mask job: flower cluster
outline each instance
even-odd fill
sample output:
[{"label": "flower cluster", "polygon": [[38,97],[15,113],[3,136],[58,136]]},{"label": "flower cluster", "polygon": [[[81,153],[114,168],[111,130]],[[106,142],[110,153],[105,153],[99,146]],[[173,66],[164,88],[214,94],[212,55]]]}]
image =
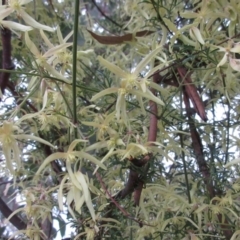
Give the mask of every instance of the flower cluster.
[{"label": "flower cluster", "polygon": [[[33,28],[40,29],[48,31],[54,31],[54,28],[48,27],[50,26],[43,25],[39,23],[30,16],[24,9],[23,5],[24,5],[32,1],[33,0],[8,0],[6,5],[2,5],[2,1],[1,0],[0,11],[0,25],[3,27],[8,28],[12,30],[17,30],[26,32],[32,30]],[[23,19],[25,23],[29,25],[30,26],[26,26],[12,21],[3,20],[12,13],[16,13],[17,16]]]}]

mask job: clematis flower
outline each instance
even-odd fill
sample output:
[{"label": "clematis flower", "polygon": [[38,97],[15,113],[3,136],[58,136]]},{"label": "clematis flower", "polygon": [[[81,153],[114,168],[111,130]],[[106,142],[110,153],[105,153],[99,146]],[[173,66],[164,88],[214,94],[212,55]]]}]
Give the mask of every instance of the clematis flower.
[{"label": "clematis flower", "polygon": [[31,135],[22,134],[22,130],[16,125],[12,122],[6,121],[4,121],[2,125],[1,127],[0,125],[0,145],[2,145],[2,147],[3,153],[6,159],[6,163],[7,167],[12,174],[14,173],[13,166],[12,162],[15,162],[18,170],[19,169],[21,165],[20,156],[20,151],[18,145],[17,140],[28,140],[28,139],[32,140],[37,141],[50,146],[54,148],[54,146],[48,142],[38,137]]},{"label": "clematis flower", "polygon": [[230,57],[229,60],[230,66],[231,66],[233,70],[240,72],[240,59],[234,59]]},{"label": "clematis flower", "polygon": [[[230,53],[240,53],[240,42],[233,44],[232,40],[231,42],[230,40],[228,43],[228,46],[224,48],[225,47],[222,47],[218,46],[220,52],[225,52],[224,56],[223,57],[219,63],[218,62],[217,68],[224,65],[228,60],[230,55]],[[234,62],[232,65],[230,60],[230,62],[231,68],[232,66],[234,70],[235,70],[233,66],[234,66]],[[232,59],[231,57],[230,59]]]},{"label": "clematis flower", "polygon": [[[72,54],[66,47],[70,46],[73,44],[71,43],[67,43],[68,39],[72,36],[73,32],[72,30],[64,39],[61,32],[59,26],[57,28],[57,34],[60,45],[57,46],[63,46],[59,48],[61,49],[56,49],[56,51],[47,59],[47,63],[54,67],[58,64],[61,64],[62,67],[61,72],[63,74],[65,72],[66,68],[72,60]],[[43,30],[40,30],[40,32],[41,36],[48,47],[50,51],[50,49],[55,49],[55,47],[48,38],[45,34]]]},{"label": "clematis flower", "polygon": [[20,16],[24,21],[27,24],[34,28],[41,29],[48,31],[54,32],[54,29],[45,25],[43,25],[39,23],[35,20],[28,14],[25,11],[23,5],[24,5],[32,1],[33,0],[8,0],[7,8],[5,10],[6,12],[10,12],[11,13],[16,12],[18,16]]},{"label": "clematis flower", "polygon": [[116,105],[116,115],[118,121],[120,117],[120,115],[125,122],[125,124],[127,119],[126,106],[126,99],[125,101],[126,96],[130,94],[136,97],[143,109],[142,98],[146,98],[155,102],[161,105],[165,105],[160,98],[155,96],[148,88],[149,87],[153,88],[160,91],[160,87],[156,84],[152,82],[147,79],[150,74],[148,74],[143,78],[139,77],[139,74],[143,71],[146,66],[156,55],[156,54],[160,52],[162,48],[160,47],[154,50],[147,55],[137,66],[134,71],[130,73],[125,71],[121,69],[117,66],[113,64],[99,56],[98,59],[101,65],[105,67],[115,74],[120,78],[120,83],[118,87],[112,87],[104,90],[100,92],[92,97],[91,101],[95,101],[100,98],[108,94],[117,93],[118,95]]},{"label": "clematis flower", "polygon": [[83,151],[75,151],[73,150],[79,142],[86,142],[86,140],[79,139],[75,139],[69,146],[67,152],[56,152],[47,157],[42,164],[35,175],[38,176],[43,169],[51,162],[57,159],[65,159],[66,161],[66,167],[70,177],[72,181],[75,185],[79,185],[78,184],[75,180],[74,174],[71,166],[72,164],[77,162],[77,159],[83,159],[83,158],[88,160],[100,167],[106,170],[106,167],[98,160],[93,156]]},{"label": "clematis flower", "polygon": [[[88,184],[85,177],[81,172],[77,172],[72,170],[72,164],[77,163],[78,159],[85,159],[89,161],[106,170],[106,167],[98,160],[93,156],[83,151],[74,151],[74,149],[79,142],[86,142],[86,140],[76,139],[69,146],[67,152],[57,152],[52,154],[46,158],[38,170],[35,175],[37,179],[39,175],[46,167],[49,163],[57,159],[62,159],[66,160],[66,167],[68,174],[66,174],[62,181],[60,186],[58,198],[59,204],[61,210],[63,209],[63,205],[62,201],[63,197],[63,190],[65,181],[68,177],[71,182],[71,186],[69,192],[67,196],[67,201],[69,207],[73,199],[76,204],[76,210],[79,211],[82,205],[85,201],[94,221],[95,220],[95,216],[90,195],[88,188]],[[70,208],[68,209],[75,219],[74,213],[73,213]]]},{"label": "clematis flower", "polygon": [[[89,180],[87,176],[83,174],[79,171],[76,171],[72,177],[74,178],[74,182],[72,181],[66,181],[69,179],[69,175],[67,174],[64,176],[61,182],[58,193],[58,201],[60,210],[63,211],[63,209],[64,189],[68,191],[66,198],[67,205],[69,212],[72,216],[75,220],[77,218],[76,217],[72,209],[71,205],[74,200],[75,205],[75,209],[79,214],[83,213],[80,211],[82,206],[85,202],[93,220],[95,221],[96,217],[91,198],[91,195],[89,189]],[[71,177],[70,180],[72,180]]]},{"label": "clematis flower", "polygon": [[11,9],[7,9],[4,8],[0,9],[0,26],[3,27],[7,28],[11,30],[17,30],[22,31],[26,32],[24,31],[29,31],[33,29],[32,27],[26,26],[23,25],[12,21],[4,20],[3,19],[7,17],[10,13],[11,15],[12,10]]},{"label": "clematis flower", "polygon": [[193,26],[194,27],[191,27],[189,31],[190,35],[193,40],[198,40],[198,42],[200,42],[203,46],[205,43],[205,41],[204,41],[202,36],[201,33],[197,27]]},{"label": "clematis flower", "polygon": [[145,155],[150,152],[149,151],[147,147],[148,146],[141,145],[143,144],[135,143],[132,143],[128,144],[126,149],[124,150],[119,150],[119,151],[123,157],[122,158],[121,160],[128,158],[133,158],[137,157],[141,155]]},{"label": "clematis flower", "polygon": [[96,128],[97,130],[96,136],[98,140],[104,141],[106,135],[114,136],[116,133],[116,131],[110,126],[112,121],[114,121],[115,118],[113,113],[112,113],[108,115],[103,114],[99,114],[95,117],[94,121],[86,122],[88,121],[82,121],[82,124]]},{"label": "clematis flower", "polygon": [[[90,146],[86,148],[86,151],[98,150],[103,148],[107,148],[108,150],[107,154],[102,158],[101,163],[103,163],[111,156],[118,153],[118,150],[115,150],[120,146],[125,146],[125,144],[121,138],[120,139],[117,132],[113,130],[112,134],[110,135],[110,139],[108,140],[103,141],[95,143]],[[92,174],[95,174],[99,167],[98,165]]]},{"label": "clematis flower", "polygon": [[45,54],[40,53],[40,52],[36,46],[30,39],[28,34],[26,31],[25,36],[25,40],[26,44],[35,57],[38,65],[43,67],[50,73],[54,76],[65,81],[67,81],[62,74],[61,74],[57,71],[50,65],[49,60],[50,59],[54,60],[57,56],[55,55],[60,51],[72,45],[72,43],[65,43],[55,46],[51,45],[49,50],[44,53]]}]

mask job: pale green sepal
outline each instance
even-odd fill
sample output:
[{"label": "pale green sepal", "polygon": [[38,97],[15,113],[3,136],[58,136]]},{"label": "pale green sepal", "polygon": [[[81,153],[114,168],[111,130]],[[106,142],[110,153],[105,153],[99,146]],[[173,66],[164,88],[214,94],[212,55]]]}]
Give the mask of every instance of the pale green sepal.
[{"label": "pale green sepal", "polygon": [[146,93],[144,93],[139,91],[133,90],[130,92],[136,95],[139,95],[155,102],[161,105],[166,105],[161,101],[163,100],[161,100],[157,97],[152,94],[150,90],[149,92],[148,88]]},{"label": "pale green sepal", "polygon": [[32,140],[40,142],[53,148],[57,148],[56,147],[52,145],[52,144],[45,140],[39,137],[33,136],[34,135],[19,134],[20,135],[15,135],[16,138],[19,139]]},{"label": "pale green sepal", "polygon": [[106,89],[98,93],[91,98],[91,101],[96,101],[97,99],[102,97],[108,94],[110,94],[118,92],[118,88],[110,88]]},{"label": "pale green sepal", "polygon": [[67,204],[68,210],[71,215],[74,219],[75,220],[77,220],[75,215],[72,209],[71,208],[71,204],[73,200],[74,200],[72,191],[69,191],[67,197]]},{"label": "pale green sepal", "polygon": [[175,24],[172,23],[169,19],[165,18],[163,18],[163,20],[170,30],[174,32],[175,34],[178,30],[175,25]]},{"label": "pale green sepal", "polygon": [[55,46],[53,45],[45,34],[43,30],[41,28],[40,31],[41,36],[48,47],[51,48]]},{"label": "pale green sepal", "polygon": [[49,65],[50,64],[45,63],[44,66],[49,73],[53,75],[52,76],[64,81],[65,82],[69,84],[71,82],[68,80],[62,75]]},{"label": "pale green sepal", "polygon": [[227,54],[225,54],[221,61],[218,63],[217,68],[223,65],[227,62]]},{"label": "pale green sepal", "polygon": [[134,72],[134,74],[138,75],[146,66],[151,60],[154,60],[154,56],[162,50],[162,46],[160,47],[159,47],[155,49],[151,52],[143,59],[141,61],[137,66],[137,67]]},{"label": "pale green sepal", "polygon": [[63,44],[55,46],[56,47],[53,47],[50,49],[45,53],[44,52],[44,57],[47,57],[52,56],[52,55],[60,50],[64,49],[72,45],[74,43],[63,43]]},{"label": "pale green sepal", "polygon": [[189,18],[189,19],[193,18],[197,18],[199,16],[198,13],[190,11],[185,11],[181,13],[180,12],[180,16],[184,18]]},{"label": "pale green sepal", "polygon": [[[101,165],[102,164],[112,155],[115,154],[114,149],[115,148],[111,148],[109,151],[104,157],[101,161]],[[97,166],[93,173],[93,175],[96,173],[99,167],[100,166]]]},{"label": "pale green sepal", "polygon": [[101,221],[109,222],[113,222],[117,224],[122,224],[120,222],[112,218],[107,218],[101,217]]},{"label": "pale green sepal", "polygon": [[29,37],[28,32],[26,32],[25,35],[25,42],[27,46],[30,50],[35,56],[40,56],[40,53],[35,44],[31,41]]},{"label": "pale green sepal", "polygon": [[232,47],[230,51],[234,53],[240,53],[240,43],[236,43],[233,48]]},{"label": "pale green sepal", "polygon": [[72,152],[75,147],[78,143],[83,142],[85,143],[89,141],[87,140],[80,139],[76,139],[69,145],[68,150],[68,152]]},{"label": "pale green sepal", "polygon": [[70,153],[72,154],[79,157],[80,158],[85,158],[90,161],[92,162],[98,166],[105,170],[107,170],[106,166],[103,164],[101,162],[91,155],[82,151],[74,151]]},{"label": "pale green sepal", "polygon": [[238,59],[236,59],[230,58],[230,66],[231,66],[233,70],[240,72],[240,60]]},{"label": "pale green sepal", "polygon": [[92,218],[95,222],[96,217],[95,212],[93,208],[93,205],[91,199],[90,193],[88,187],[88,186],[85,179],[83,174],[79,171],[75,173],[75,175],[80,184],[82,185],[83,193],[85,200],[87,206],[91,215]]},{"label": "pale green sepal", "polygon": [[226,168],[233,165],[240,163],[240,158],[237,158],[233,160],[228,163],[224,166]]},{"label": "pale green sepal", "polygon": [[104,142],[98,142],[87,147],[86,147],[85,151],[90,151],[98,149],[101,149],[107,147],[107,142],[106,141]]},{"label": "pale green sepal", "polygon": [[67,173],[63,178],[59,186],[58,193],[58,202],[60,211],[63,211],[63,190],[65,183],[65,182],[69,176],[68,175]]},{"label": "pale green sepal", "polygon": [[127,73],[117,66],[111,63],[100,56],[97,57],[97,58],[102,66],[106,67],[109,70],[113,73],[122,78],[126,78],[127,77]]},{"label": "pale green sepal", "polygon": [[60,43],[64,43],[61,31],[59,26],[57,26],[57,33],[58,39]]},{"label": "pale green sepal", "polygon": [[9,8],[5,8],[0,10],[0,23],[2,23],[2,21],[1,20],[4,19],[14,11],[13,9]]},{"label": "pale green sepal", "polygon": [[35,28],[40,29],[41,29],[52,32],[55,31],[54,29],[45,25],[43,25],[34,20],[33,18],[24,11],[22,10],[20,10],[20,15],[27,24]]},{"label": "pale green sepal", "polygon": [[155,83],[155,82],[150,81],[149,84],[150,87],[155,89],[160,92],[162,92],[164,90],[160,85]]},{"label": "pale green sepal", "polygon": [[57,159],[61,159],[65,158],[65,159],[67,158],[67,154],[65,153],[59,152],[55,152],[57,153],[54,153],[47,157],[43,162],[39,168],[35,175],[35,178],[39,175],[42,170],[51,162]]},{"label": "pale green sepal", "polygon": [[81,196],[77,199],[75,201],[75,207],[76,211],[78,211],[80,215],[82,213],[81,208],[85,201],[84,195],[83,195]]},{"label": "pale green sepal", "polygon": [[3,26],[8,28],[11,29],[19,30],[25,32],[33,30],[33,28],[29,26],[27,26],[11,21],[4,20],[0,22]]}]

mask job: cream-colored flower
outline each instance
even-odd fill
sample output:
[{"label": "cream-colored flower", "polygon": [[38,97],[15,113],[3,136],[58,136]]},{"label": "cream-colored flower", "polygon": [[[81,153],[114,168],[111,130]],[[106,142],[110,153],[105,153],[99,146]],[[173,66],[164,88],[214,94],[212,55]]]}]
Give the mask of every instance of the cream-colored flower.
[{"label": "cream-colored flower", "polygon": [[61,64],[62,68],[62,75],[65,71],[67,66],[70,65],[70,64],[72,60],[72,52],[70,52],[67,48],[67,47],[72,45],[72,43],[67,43],[67,42],[72,35],[73,33],[73,31],[72,31],[63,39],[62,33],[61,32],[59,26],[57,28],[57,33],[58,39],[60,44],[57,46],[63,46],[58,49],[54,46],[42,30],[40,30],[41,37],[42,37],[47,46],[48,46],[49,50],[53,49],[57,49],[56,50],[52,55],[53,56],[48,57],[47,62],[49,64],[54,67],[58,64]]},{"label": "cream-colored flower", "polygon": [[[38,49],[35,44],[31,41],[27,32],[25,34],[25,40],[26,44],[35,57],[36,58],[36,62],[39,66],[43,67],[51,74],[55,77],[56,77],[65,81],[67,81],[62,74],[55,70],[50,64],[57,56],[58,52],[63,50],[72,45],[72,43],[65,43],[55,46],[53,46],[49,41],[50,49],[48,50],[42,54]],[[49,60],[49,59],[52,59],[50,63]],[[42,31],[42,36],[44,36],[43,33]],[[46,37],[44,40],[46,41]]]},{"label": "cream-colored flower", "polygon": [[[230,59],[230,64],[231,66],[235,71],[234,67],[236,64],[234,63],[236,63],[232,57],[231,58],[231,53],[240,53],[240,42],[234,44],[232,41],[229,41],[227,47],[222,47],[218,46],[220,52],[224,52],[225,53],[223,57],[219,63],[218,63],[217,67],[219,67],[223,65]],[[232,59],[232,64],[231,62]],[[237,71],[239,71],[238,69]]]},{"label": "cream-colored flower", "polygon": [[0,125],[0,143],[2,146],[3,153],[6,159],[6,163],[7,167],[12,174],[14,173],[13,163],[15,163],[17,168],[18,169],[19,169],[21,165],[20,156],[21,156],[17,141],[18,140],[32,140],[37,141],[50,146],[54,148],[55,147],[48,142],[38,137],[31,135],[22,134],[22,130],[16,125],[12,122],[8,121],[4,121],[2,125],[1,127]]},{"label": "cream-colored flower", "polygon": [[77,171],[71,176],[68,174],[65,175],[61,182],[58,193],[58,201],[60,210],[63,211],[63,202],[64,188],[68,190],[68,192],[66,198],[67,205],[69,212],[75,220],[76,218],[71,206],[71,205],[74,200],[75,206],[75,210],[80,214],[82,213],[81,210],[83,204],[85,203],[90,213],[93,220],[95,221],[96,217],[91,198],[91,195],[89,189],[89,181],[88,177],[83,174],[79,171]]},{"label": "cream-colored flower", "polygon": [[10,13],[11,15],[12,10],[8,8],[4,8],[0,9],[0,26],[7,28],[11,30],[17,30],[22,31],[26,32],[24,31],[29,31],[33,29],[32,27],[26,26],[23,25],[12,21],[4,20],[3,19],[7,17]]},{"label": "cream-colored flower", "polygon": [[67,152],[56,152],[47,157],[42,164],[36,173],[36,177],[44,170],[49,163],[57,159],[62,159],[66,160],[66,167],[70,177],[74,183],[74,174],[72,168],[72,164],[77,162],[78,159],[85,159],[89,161],[106,170],[106,167],[98,160],[93,156],[83,151],[74,151],[74,149],[78,143],[83,142],[88,142],[85,140],[79,139],[75,139],[69,146]]},{"label": "cream-colored flower", "polygon": [[193,40],[197,40],[199,42],[203,45],[205,44],[205,41],[204,41],[202,36],[201,33],[197,27],[193,26],[194,27],[191,27],[189,31],[190,35]]},{"label": "cream-colored flower", "polygon": [[39,23],[35,20],[28,14],[25,11],[23,5],[24,5],[32,1],[33,0],[8,0],[7,9],[12,12],[16,12],[18,16],[20,16],[24,21],[27,24],[34,28],[41,29],[48,31],[54,31],[54,29],[48,26],[44,25],[43,25]]},{"label": "cream-colored flower", "polygon": [[161,105],[165,105],[160,98],[155,96],[149,89],[149,87],[156,88],[154,89],[160,90],[160,87],[156,84],[148,80],[149,74],[148,74],[143,78],[138,75],[143,71],[146,66],[156,55],[156,54],[160,52],[162,48],[160,47],[154,50],[145,57],[137,66],[134,71],[130,73],[125,71],[121,69],[117,66],[102,58],[103,57],[98,57],[100,64],[108,69],[119,77],[120,77],[120,82],[118,87],[112,87],[104,90],[92,97],[91,101],[95,101],[100,98],[108,94],[117,93],[118,95],[116,105],[116,116],[119,121],[120,117],[124,120],[125,124],[128,119],[126,109],[126,96],[131,95],[136,96],[138,101],[139,101],[141,106],[143,107],[142,98],[146,98],[155,102]]}]

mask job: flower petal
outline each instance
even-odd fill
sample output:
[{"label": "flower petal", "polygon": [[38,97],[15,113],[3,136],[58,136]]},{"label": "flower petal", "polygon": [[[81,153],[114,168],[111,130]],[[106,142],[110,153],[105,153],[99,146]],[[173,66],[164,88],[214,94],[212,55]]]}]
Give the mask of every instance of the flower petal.
[{"label": "flower petal", "polygon": [[43,25],[34,20],[33,18],[24,11],[22,10],[20,10],[20,14],[24,21],[29,25],[33,27],[38,29],[42,29],[46,31],[49,31],[53,32],[54,30],[54,29],[45,25]]},{"label": "flower petal", "polygon": [[5,18],[13,12],[14,12],[14,10],[10,8],[5,8],[4,6],[4,9],[0,9],[0,18],[1,20]]},{"label": "flower petal", "polygon": [[96,101],[97,99],[102,97],[108,94],[110,94],[118,92],[118,88],[110,88],[106,89],[98,93],[91,98],[91,101]]},{"label": "flower petal", "polygon": [[57,159],[61,159],[65,158],[65,159],[67,158],[67,154],[62,152],[57,152],[52,154],[46,158],[38,169],[38,170],[35,174],[35,178],[38,177],[38,176],[43,169],[51,162]]},{"label": "flower petal", "polygon": [[139,92],[141,91],[131,90],[132,95],[133,94],[138,95],[144,97],[157,103],[161,105],[165,105],[162,100],[159,100],[161,99],[153,95],[151,91],[150,92],[148,88],[146,92],[147,93]]},{"label": "flower petal", "polygon": [[218,63],[217,68],[223,65],[227,62],[227,53],[225,53],[225,54],[221,61]]},{"label": "flower petal", "polygon": [[39,56],[40,54],[39,50],[38,49],[35,44],[31,41],[27,32],[25,34],[25,41],[27,46],[30,50],[35,56]]},{"label": "flower petal", "polygon": [[84,158],[90,161],[100,167],[105,170],[107,170],[106,166],[103,164],[93,156],[89,154],[82,151],[74,151],[70,153],[72,154],[79,157],[80,158]]},{"label": "flower petal", "polygon": [[199,29],[193,26],[194,27],[190,28],[190,35],[194,40],[194,38],[198,40],[203,46],[205,43],[199,30]]},{"label": "flower petal", "polygon": [[235,44],[233,48],[231,48],[230,52],[239,53],[240,53],[240,43],[239,42]]},{"label": "flower petal", "polygon": [[63,190],[65,182],[69,176],[68,175],[67,173],[63,178],[59,186],[58,195],[58,202],[60,211],[63,211]]},{"label": "flower petal", "polygon": [[68,152],[72,152],[76,145],[80,142],[88,142],[88,140],[79,139],[75,139],[69,146],[68,148]]},{"label": "flower petal", "polygon": [[93,204],[91,198],[90,192],[89,191],[88,186],[83,174],[79,171],[75,173],[76,178],[79,182],[81,185],[83,190],[83,194],[85,199],[85,202],[87,206],[93,220],[95,221],[96,218],[94,209],[93,208]]},{"label": "flower petal", "polygon": [[48,47],[51,48],[55,46],[50,42],[50,41],[45,34],[41,28],[40,32],[41,36]]},{"label": "flower petal", "polygon": [[1,24],[5,27],[11,29],[13,29],[25,32],[29,31],[33,29],[32,27],[23,25],[12,21],[7,21],[3,20],[2,22],[1,20]]},{"label": "flower petal", "polygon": [[230,58],[230,66],[236,71],[240,72],[240,60],[238,59],[236,59]]},{"label": "flower petal", "polygon": [[155,56],[156,55],[162,50],[162,46],[159,47],[155,49],[146,56],[145,57],[137,66],[134,72],[134,73],[137,77],[138,75],[146,66]]},{"label": "flower petal", "polygon": [[127,73],[117,66],[111,63],[100,56],[97,57],[97,58],[102,66],[106,67],[109,70],[113,73],[122,78],[126,78],[128,74],[129,73]]},{"label": "flower petal", "polygon": [[52,56],[52,55],[60,50],[64,49],[72,45],[72,43],[63,43],[63,44],[55,46],[56,47],[53,47],[50,49],[45,53],[44,54],[43,56],[46,57]]}]

